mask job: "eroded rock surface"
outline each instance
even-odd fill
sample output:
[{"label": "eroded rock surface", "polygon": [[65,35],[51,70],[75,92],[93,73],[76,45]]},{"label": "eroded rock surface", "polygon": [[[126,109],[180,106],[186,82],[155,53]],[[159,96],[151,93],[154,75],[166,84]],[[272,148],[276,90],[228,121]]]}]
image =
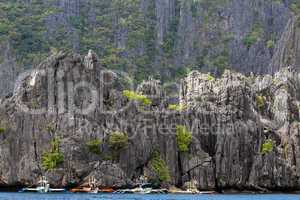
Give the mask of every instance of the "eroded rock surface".
[{"label": "eroded rock surface", "polygon": [[[139,86],[138,91],[151,99],[151,104],[144,105],[138,102],[130,101],[122,94],[125,89],[129,89],[124,78],[113,72],[107,72],[96,62],[87,61],[90,56],[83,57],[76,54],[57,53],[42,63],[23,80],[13,97],[5,99],[1,102],[0,122],[5,131],[0,134],[0,185],[35,184],[40,175],[46,174],[54,186],[65,186],[71,184],[81,184],[87,181],[89,177],[94,177],[99,186],[123,187],[133,185],[138,178],[148,172],[153,152],[158,152],[166,164],[171,177],[167,184],[180,186],[189,181],[196,181],[199,189],[226,189],[293,190],[300,189],[300,144],[299,121],[299,74],[288,68],[284,68],[273,76],[257,77],[247,77],[241,74],[228,71],[219,79],[196,71],[191,72],[182,82],[180,97],[181,106],[186,109],[176,111],[168,109],[165,93],[157,80],[150,79]],[[42,165],[43,154],[51,148],[51,142],[55,137],[60,139],[60,149],[65,161],[54,170],[46,172]],[[185,125],[192,133],[193,137],[188,152],[179,152],[176,140],[176,125]],[[127,134],[129,139],[128,144],[120,151],[114,153],[109,144],[109,137],[116,130]],[[96,139],[101,141],[98,147],[100,154],[91,152],[86,143]],[[268,139],[273,141],[273,148],[267,153],[262,152],[263,145]]]}]

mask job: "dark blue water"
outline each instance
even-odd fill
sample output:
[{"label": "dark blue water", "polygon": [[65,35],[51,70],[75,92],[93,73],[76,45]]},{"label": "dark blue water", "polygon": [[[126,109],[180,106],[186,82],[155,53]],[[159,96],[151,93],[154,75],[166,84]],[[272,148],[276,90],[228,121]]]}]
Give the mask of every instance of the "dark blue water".
[{"label": "dark blue water", "polygon": [[286,195],[282,194],[266,195],[127,195],[125,194],[117,195],[85,194],[45,194],[13,193],[0,193],[0,200],[300,200],[300,195]]}]

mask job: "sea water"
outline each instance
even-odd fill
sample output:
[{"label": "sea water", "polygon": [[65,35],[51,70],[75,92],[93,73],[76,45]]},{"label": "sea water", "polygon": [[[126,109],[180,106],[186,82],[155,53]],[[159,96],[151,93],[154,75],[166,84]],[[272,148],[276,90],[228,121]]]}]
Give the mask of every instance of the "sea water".
[{"label": "sea water", "polygon": [[68,194],[70,193],[62,194],[45,194],[23,193],[0,193],[0,200],[300,200],[300,195],[284,194],[277,194],[255,195],[241,195],[237,194],[233,195],[172,195],[168,194],[164,195],[144,195],[122,194],[107,194],[109,195],[103,194]]}]

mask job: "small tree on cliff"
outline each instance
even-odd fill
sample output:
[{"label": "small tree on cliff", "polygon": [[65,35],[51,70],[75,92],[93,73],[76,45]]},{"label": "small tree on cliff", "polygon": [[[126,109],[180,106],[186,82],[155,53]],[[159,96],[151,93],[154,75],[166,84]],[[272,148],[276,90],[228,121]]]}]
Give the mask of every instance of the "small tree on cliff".
[{"label": "small tree on cliff", "polygon": [[166,163],[161,157],[159,152],[157,151],[155,151],[152,156],[150,163],[150,166],[153,171],[156,175],[159,183],[163,182],[167,182],[171,180],[171,179],[168,167]]},{"label": "small tree on cliff", "polygon": [[268,154],[272,152],[274,147],[274,141],[271,139],[267,139],[262,145],[262,147],[261,154],[264,155]]},{"label": "small tree on cliff", "polygon": [[116,131],[117,132],[112,132],[110,136],[109,137],[108,143],[109,147],[113,152],[113,156],[114,158],[118,157],[121,151],[125,149],[128,145],[128,135],[122,132]]},{"label": "small tree on cliff", "polygon": [[189,147],[192,141],[192,135],[185,126],[179,125],[177,125],[176,128],[176,138],[178,150],[181,152],[187,152],[189,151]]},{"label": "small tree on cliff", "polygon": [[47,171],[56,169],[58,166],[64,162],[64,157],[62,153],[60,151],[60,147],[59,149],[60,142],[58,138],[56,138],[51,141],[51,149],[49,152],[45,152],[42,156],[42,165],[45,170],[47,170]]},{"label": "small tree on cliff", "polygon": [[101,155],[100,145],[103,143],[98,139],[94,139],[89,141],[86,143],[86,145],[89,151],[90,152],[94,154]]}]

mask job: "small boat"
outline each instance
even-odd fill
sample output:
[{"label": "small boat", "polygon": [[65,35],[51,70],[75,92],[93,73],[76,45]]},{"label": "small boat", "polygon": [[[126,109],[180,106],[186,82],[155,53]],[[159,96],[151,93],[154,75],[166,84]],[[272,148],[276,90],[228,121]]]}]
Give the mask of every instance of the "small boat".
[{"label": "small boat", "polygon": [[50,188],[50,184],[49,184],[47,179],[44,175],[38,183],[39,186],[35,188],[24,188],[20,191],[18,192],[36,192],[41,193],[58,192],[64,192],[67,190],[63,189]]},{"label": "small boat", "polygon": [[91,187],[77,187],[79,188],[74,188],[70,190],[70,192],[75,193],[90,193],[92,191]]},{"label": "small boat", "polygon": [[152,189],[153,190],[151,186],[152,185],[148,183],[144,183],[142,184],[138,187],[139,188],[134,189],[134,193],[143,194],[148,194],[152,193]]},{"label": "small boat", "polygon": [[133,194],[134,193],[133,190],[129,189],[119,189],[121,190],[117,190],[112,193],[119,194]]},{"label": "small boat", "polygon": [[114,189],[110,188],[102,188],[104,189],[100,189],[99,192],[102,193],[113,193],[114,191]]},{"label": "small boat", "polygon": [[123,194],[134,194],[132,193],[137,194],[151,194],[153,190],[151,187],[152,186],[148,183],[142,183],[144,184],[140,184],[139,187],[132,189],[123,189],[115,191],[114,193]]},{"label": "small boat", "polygon": [[214,191],[201,191],[198,193],[203,194],[216,194],[216,192]]},{"label": "small boat", "polygon": [[179,188],[175,187],[171,187],[168,192],[174,194],[198,194],[199,192],[198,190],[186,189],[188,190],[183,190]]},{"label": "small boat", "polygon": [[99,188],[94,188],[96,189],[91,190],[89,193],[93,194],[97,194],[99,192]]},{"label": "small boat", "polygon": [[88,182],[87,186],[83,186],[76,188],[71,189],[70,192],[75,193],[88,193],[97,194],[99,192],[99,188],[96,185],[96,181],[93,177],[92,180],[90,177],[89,179],[89,184]]}]

